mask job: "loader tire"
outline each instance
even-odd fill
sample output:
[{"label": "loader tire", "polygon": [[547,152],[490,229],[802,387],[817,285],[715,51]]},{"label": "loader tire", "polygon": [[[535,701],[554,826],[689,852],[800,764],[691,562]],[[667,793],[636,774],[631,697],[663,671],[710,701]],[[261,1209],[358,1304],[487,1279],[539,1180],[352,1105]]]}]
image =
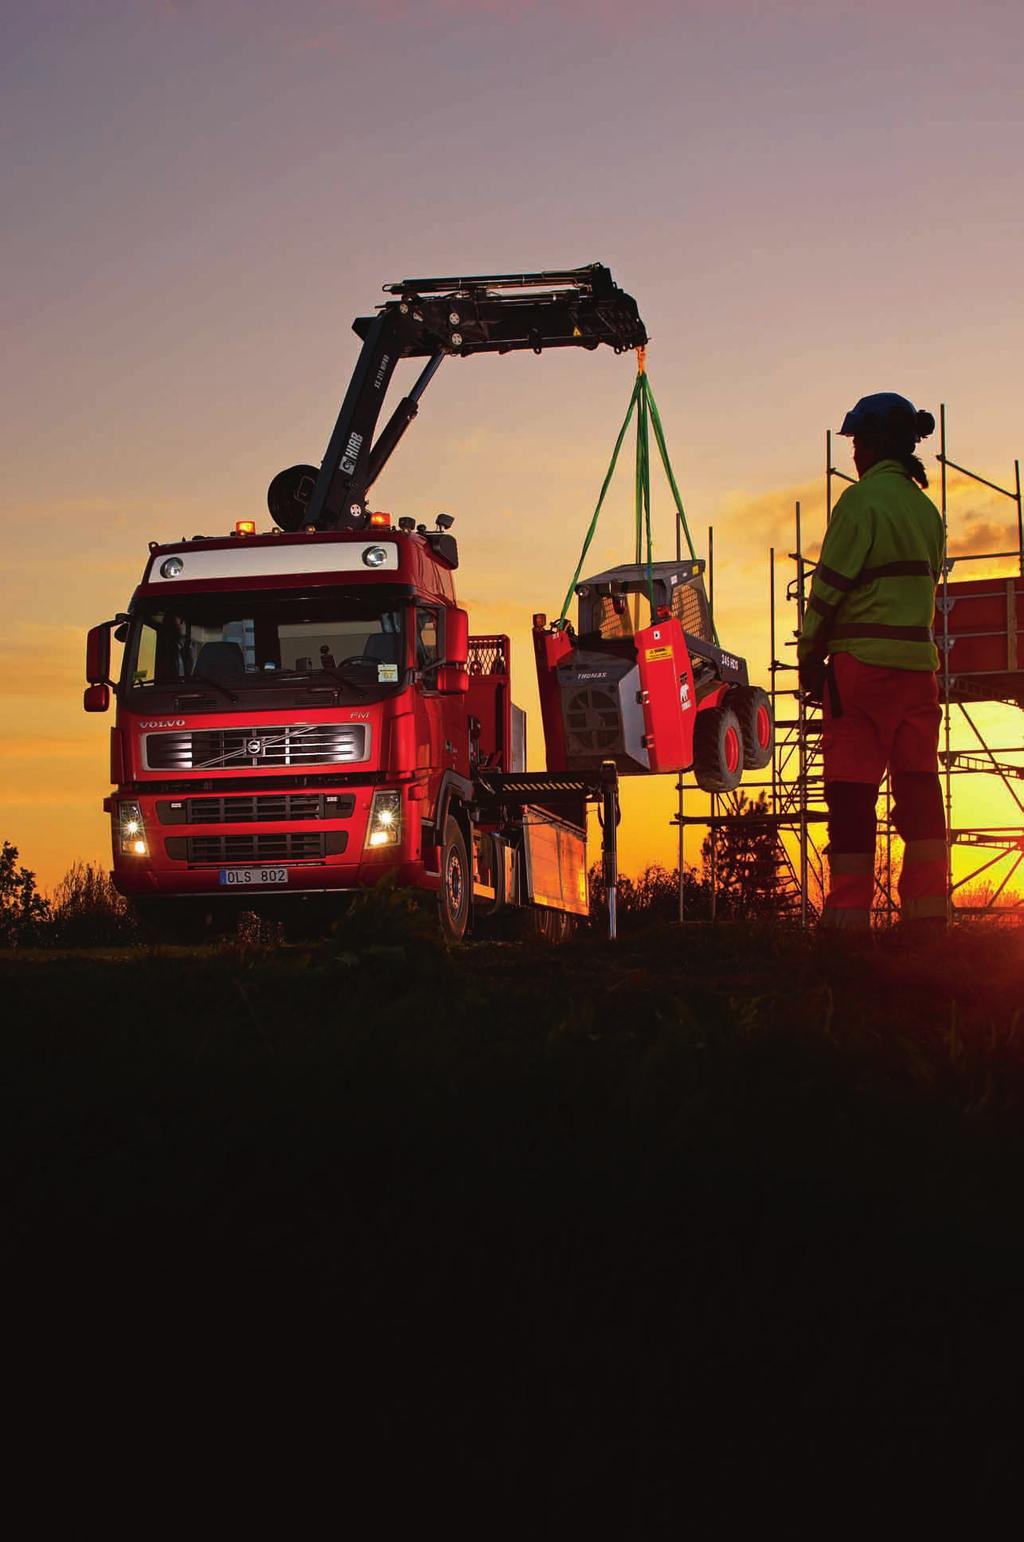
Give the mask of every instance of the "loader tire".
[{"label": "loader tire", "polygon": [[440,868],[441,882],[438,894],[438,922],[443,937],[448,941],[461,941],[466,934],[471,904],[471,877],[465,840],[460,826],[455,818],[449,816],[446,821]]},{"label": "loader tire", "polygon": [[744,766],[743,736],[738,718],[729,706],[721,705],[698,712],[694,735],[694,773],[698,786],[709,792],[729,792],[737,787],[742,777]]},{"label": "loader tire", "polygon": [[743,744],[744,769],[762,769],[771,763],[774,745],[774,722],[770,698],[764,690],[758,687],[736,687],[728,693],[726,704],[735,713],[739,723]]}]

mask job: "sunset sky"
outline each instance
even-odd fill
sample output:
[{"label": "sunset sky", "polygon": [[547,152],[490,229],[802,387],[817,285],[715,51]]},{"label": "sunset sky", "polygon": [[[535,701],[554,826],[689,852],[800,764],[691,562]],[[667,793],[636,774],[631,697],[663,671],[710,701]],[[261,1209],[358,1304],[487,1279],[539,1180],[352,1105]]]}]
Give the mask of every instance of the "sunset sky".
[{"label": "sunset sky", "polygon": [[[948,402],[953,457],[1006,484],[1023,449],[1021,287],[1024,6],[1004,0],[760,0],[545,0],[40,0],[6,8],[2,52],[3,474],[1,832],[48,886],[77,858],[107,862],[107,735],[112,718],[82,714],[84,631],[127,603],[151,541],[225,531],[242,516],[267,525],[265,486],[281,466],[320,459],[358,348],[350,322],[379,302],[381,284],[407,276],[605,263],[638,302],[652,338],[648,362],[695,537],[715,524],[717,621],[722,638],[768,684],[768,546],[790,550],[794,498],[802,498],[812,540],[821,536],[825,433],[863,393],[895,389],[935,412]],[[543,755],[527,632],[532,611],[558,611],[632,385],[634,362],[605,350],[447,361],[372,502],[397,514],[453,513],[461,546],[460,592],[476,630],[512,632],[518,698],[530,713],[532,764]],[[624,867],[674,860],[671,778],[630,786],[621,835]],[[952,549],[988,550],[1015,543],[1010,501],[955,484]],[[630,559],[629,473],[611,497],[589,567]],[[1014,808],[982,787],[964,791],[969,817],[1008,825]],[[668,557],[672,512],[659,484],[655,519]],[[993,732],[1020,741],[1020,716],[1007,711]]]}]

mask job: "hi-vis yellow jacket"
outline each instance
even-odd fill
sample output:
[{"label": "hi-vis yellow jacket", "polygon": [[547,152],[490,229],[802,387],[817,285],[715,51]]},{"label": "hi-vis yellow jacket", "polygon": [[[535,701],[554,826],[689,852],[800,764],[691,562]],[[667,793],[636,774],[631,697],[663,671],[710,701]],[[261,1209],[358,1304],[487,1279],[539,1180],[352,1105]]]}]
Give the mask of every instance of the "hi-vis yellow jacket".
[{"label": "hi-vis yellow jacket", "polygon": [[936,585],[942,569],[943,533],[940,513],[897,460],[887,459],[878,462],[844,492],[835,505],[812,582],[810,598],[798,644],[799,661],[845,651],[867,664],[935,672],[939,655],[932,637]]}]

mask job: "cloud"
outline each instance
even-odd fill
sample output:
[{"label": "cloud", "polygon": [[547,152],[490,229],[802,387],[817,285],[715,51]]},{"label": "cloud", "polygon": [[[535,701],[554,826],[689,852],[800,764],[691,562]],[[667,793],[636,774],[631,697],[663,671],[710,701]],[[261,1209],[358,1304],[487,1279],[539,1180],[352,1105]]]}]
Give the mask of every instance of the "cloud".
[{"label": "cloud", "polygon": [[27,698],[77,697],[76,706],[80,706],[80,693],[84,686],[84,636],[76,626],[51,626],[33,622],[23,622],[13,626],[0,651],[0,694],[6,697]]},{"label": "cloud", "polygon": [[740,489],[727,494],[720,504],[714,522],[742,527],[745,535],[763,551],[771,546],[791,548],[795,540],[795,505],[800,502],[802,522],[808,531],[824,519],[825,498],[821,479],[786,485],[760,494]]},{"label": "cloud", "polygon": [[1014,550],[1017,544],[1017,533],[1012,523],[1008,522],[1001,524],[982,518],[966,521],[962,529],[954,533],[951,529],[949,546],[950,554],[954,556],[980,555]]}]

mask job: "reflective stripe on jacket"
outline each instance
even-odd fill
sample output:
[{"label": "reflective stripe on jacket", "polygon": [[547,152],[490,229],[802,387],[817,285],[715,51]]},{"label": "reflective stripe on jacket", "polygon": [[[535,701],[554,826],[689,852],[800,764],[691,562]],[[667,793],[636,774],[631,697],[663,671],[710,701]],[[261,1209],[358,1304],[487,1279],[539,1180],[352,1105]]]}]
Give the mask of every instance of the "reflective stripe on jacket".
[{"label": "reflective stripe on jacket", "polygon": [[943,535],[940,513],[897,460],[880,460],[843,492],[833,511],[823,543],[798,644],[799,660],[845,651],[867,664],[935,672],[939,656],[932,637],[936,586],[942,565]]}]

